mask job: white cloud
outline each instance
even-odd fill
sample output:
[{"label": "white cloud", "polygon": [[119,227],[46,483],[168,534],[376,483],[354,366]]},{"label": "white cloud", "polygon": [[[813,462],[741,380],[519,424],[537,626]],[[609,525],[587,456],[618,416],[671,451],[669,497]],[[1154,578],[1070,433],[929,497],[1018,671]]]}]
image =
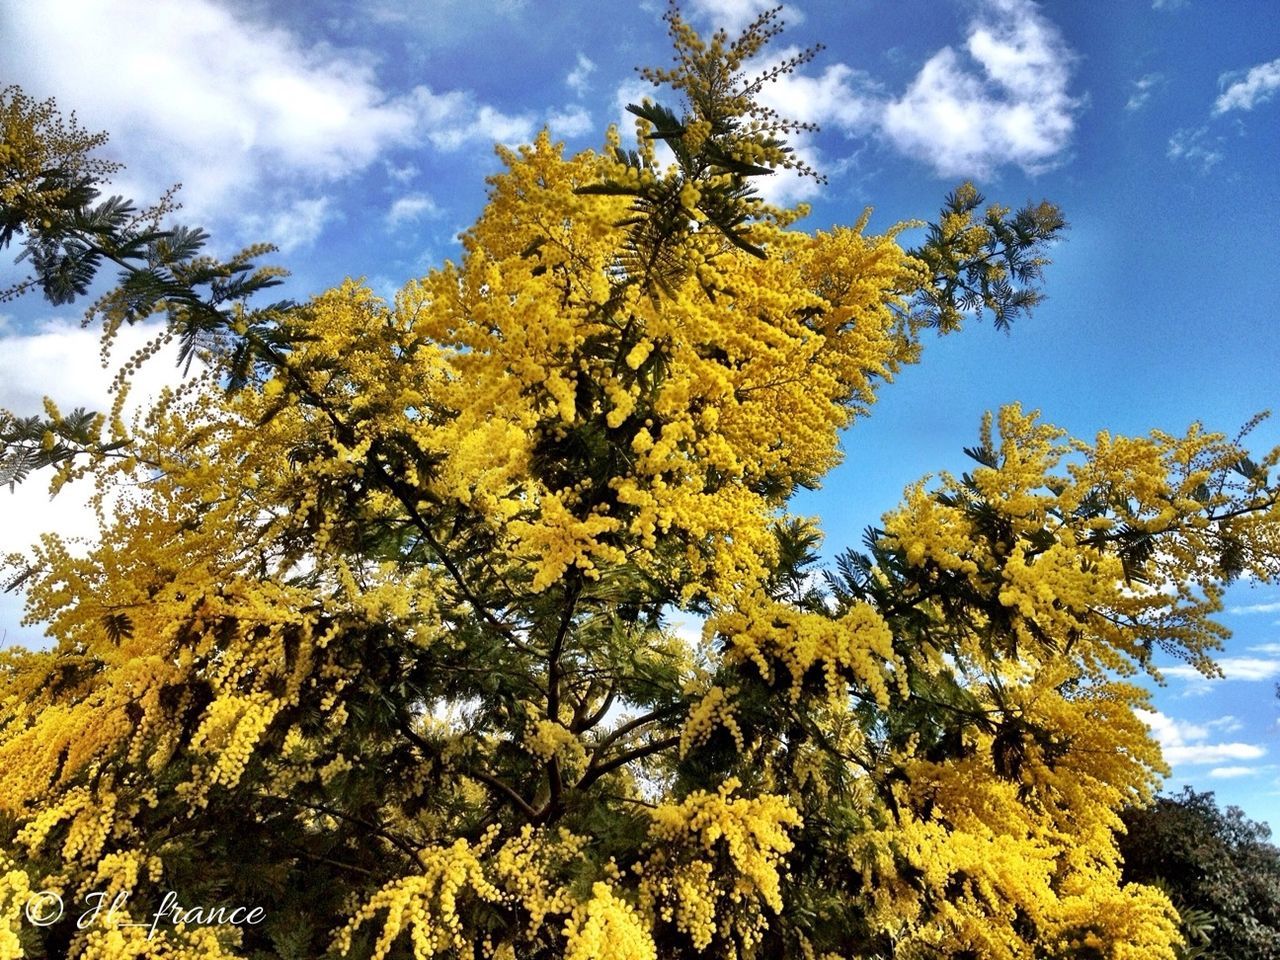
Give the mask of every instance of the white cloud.
[{"label": "white cloud", "polygon": [[[1215,101],[1213,111],[1215,115],[1234,110],[1252,110],[1254,106],[1272,98],[1280,88],[1280,57],[1269,62],[1254,66],[1242,78],[1231,83]],[[1224,74],[1220,81],[1226,82],[1233,74]]]},{"label": "white cloud", "polygon": [[[846,132],[865,132],[879,122],[883,107],[881,90],[868,74],[853,69],[841,62],[827,66],[820,76],[814,77],[794,73],[782,75],[761,90],[759,100],[764,106],[774,109],[785,119],[814,124],[831,124]],[[800,52],[798,48],[790,47],[769,55],[769,60],[786,59]]]},{"label": "white cloud", "polygon": [[1163,746],[1180,746],[1189,741],[1204,740],[1208,735],[1207,727],[1175,719],[1155,710],[1139,709],[1135,711],[1138,716],[1150,729],[1154,738]]},{"label": "white cloud", "polygon": [[[1280,677],[1280,660],[1255,657],[1223,657],[1216,661],[1224,679],[1242,681],[1264,681]],[[1210,679],[1205,677],[1195,668],[1189,665],[1175,665],[1161,669],[1164,674],[1197,683],[1210,683]]]},{"label": "white cloud", "polygon": [[532,138],[535,127],[534,119],[528,115],[507,115],[488,105],[477,105],[471,95],[462,91],[451,91],[437,95],[425,87],[417,87],[410,96],[427,140],[438,149],[445,151],[455,151],[473,143],[490,144],[497,142],[509,145],[528,141]]},{"label": "white cloud", "polygon": [[1177,130],[1170,139],[1167,150],[1167,155],[1171,160],[1188,162],[1200,166],[1202,173],[1208,173],[1212,167],[1223,160],[1224,155],[1220,149],[1220,138],[1211,138],[1207,125],[1195,129],[1185,128]]},{"label": "white cloud", "polygon": [[1255,775],[1258,771],[1254,768],[1245,766],[1224,766],[1222,767],[1214,767],[1208,773],[1208,777],[1216,779],[1228,779],[1244,777]]},{"label": "white cloud", "polygon": [[550,112],[547,119],[547,125],[554,136],[572,137],[581,136],[592,129],[592,120],[590,112],[580,107],[570,106],[563,110]]},{"label": "white cloud", "polygon": [[[694,0],[688,5],[692,13],[705,19],[716,29],[723,28],[733,34],[740,31],[763,12],[777,5],[773,0]],[[801,12],[790,6],[784,6],[781,17],[789,23],[802,22],[803,18]]]},{"label": "white cloud", "polygon": [[436,216],[440,212],[434,200],[428,195],[424,193],[413,193],[398,198],[392,204],[386,216],[386,221],[389,227],[393,228],[428,217]]},{"label": "white cloud", "polygon": [[1238,615],[1280,612],[1280,602],[1265,602],[1263,603],[1235,606],[1228,609],[1228,613]]},{"label": "white cloud", "polygon": [[1150,729],[1153,737],[1160,746],[1166,762],[1173,766],[1223,764],[1229,761],[1241,761],[1258,759],[1266,754],[1265,748],[1252,744],[1238,742],[1226,743],[1207,743],[1210,725],[1200,725],[1178,720],[1158,711],[1141,709],[1135,712]]},{"label": "white cloud", "polygon": [[1178,9],[1187,5],[1190,0],[1152,0],[1152,8],[1158,10],[1171,10]]},{"label": "white cloud", "polygon": [[1002,164],[1014,164],[1033,174],[1059,165],[1070,142],[1081,101],[1066,92],[1075,56],[1055,26],[1042,16],[1031,0],[984,0],[969,26],[964,55],[947,45],[927,61],[906,91],[885,106],[882,124],[884,133],[899,151],[924,159],[941,176],[986,175]]},{"label": "white cloud", "polygon": [[423,85],[399,96],[382,89],[365,52],[306,44],[287,31],[249,20],[216,0],[141,5],[121,0],[46,0],[40,4],[0,4],[0,35],[4,36],[6,74],[35,97],[56,96],[66,110],[75,109],[86,128],[108,130],[114,138],[109,152],[128,161],[129,170],[118,188],[141,198],[155,197],[175,180],[183,182],[182,200],[196,221],[239,223],[251,211],[271,221],[277,212],[293,225],[289,242],[302,243],[325,211],[322,206],[301,207],[293,196],[278,204],[280,184],[321,183],[361,172],[392,148],[428,142],[440,150],[526,138],[534,127],[527,118],[507,116],[459,91],[435,92]]},{"label": "white cloud", "polygon": [[1247,649],[1251,652],[1276,655],[1280,655],[1280,642],[1270,642],[1262,644],[1252,645]]},{"label": "white cloud", "polygon": [[249,234],[276,245],[285,253],[309,246],[317,239],[327,223],[335,219],[328,197],[294,200],[286,207],[278,208],[267,213],[251,213],[241,219],[242,228]]},{"label": "white cloud", "polygon": [[[77,321],[54,319],[27,334],[10,334],[0,339],[0,353],[4,358],[4,375],[0,379],[0,407],[22,416],[41,413],[43,397],[52,392],[63,414],[79,407],[101,412],[108,412],[113,398],[108,390],[119,361],[104,370],[100,357],[100,336],[96,331],[82,328]],[[52,503],[47,492],[48,474],[35,473],[12,492],[0,486],[0,511],[6,520],[0,527],[0,554],[27,549],[42,533],[54,531],[73,537],[92,537],[97,529],[93,511],[86,506],[92,485],[83,482],[66,487]],[[173,383],[178,376],[175,347],[168,346],[146,363],[134,378],[125,412],[127,425],[134,413],[154,400],[163,385]],[[113,347],[111,357],[123,362],[163,329],[160,320],[122,328]]]},{"label": "white cloud", "polygon": [[1155,90],[1164,85],[1165,77],[1159,73],[1149,73],[1133,82],[1134,90],[1126,104],[1126,110],[1134,112],[1143,108],[1152,97]]},{"label": "white cloud", "polygon": [[1165,759],[1172,766],[1213,764],[1229,760],[1245,760],[1258,759],[1266,754],[1265,748],[1252,744],[1233,742],[1217,744],[1198,744],[1165,748],[1164,753]]},{"label": "white cloud", "polygon": [[401,185],[407,184],[416,178],[421,172],[419,168],[411,162],[399,165],[388,162],[383,165],[388,178]]},{"label": "white cloud", "polygon": [[1224,716],[1212,721],[1207,722],[1205,726],[1210,729],[1226,733],[1235,732],[1244,728],[1244,724],[1234,716],[1228,715]]},{"label": "white cloud", "polygon": [[575,66],[567,76],[565,83],[579,96],[584,95],[590,85],[589,79],[591,74],[597,69],[595,63],[579,51]]}]

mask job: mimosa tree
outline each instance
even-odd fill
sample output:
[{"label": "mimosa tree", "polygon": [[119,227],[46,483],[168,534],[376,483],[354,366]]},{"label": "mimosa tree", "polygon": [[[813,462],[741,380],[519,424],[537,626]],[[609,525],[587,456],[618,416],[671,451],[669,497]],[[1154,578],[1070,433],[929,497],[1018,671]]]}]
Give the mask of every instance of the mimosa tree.
[{"label": "mimosa tree", "polygon": [[[1254,464],[1237,445],[1203,430],[1081,443],[1013,407],[985,424],[972,474],[921,485],[824,579],[814,575],[820,532],[786,505],[838,462],[840,436],[903,366],[918,361],[925,331],[953,332],[985,310],[1003,325],[1035,303],[1045,247],[1064,225],[1051,203],[1011,212],[959,187],[916,251],[858,225],[808,232],[754,194],[757,178],[800,163],[784,144],[793,127],[758,104],[759,87],[809,54],[756,74],[745,71],[777,29],[765,13],[737,39],[702,39],[672,10],[675,66],[646,74],[684,101],[635,105],[640,147],[566,155],[546,134],[504,158],[461,256],[384,301],[354,281],[302,303],[253,308],[242,298],[274,277],[251,266],[258,249],[224,265],[199,259],[201,235],[118,221],[86,240],[90,193],[59,218],[33,220],[5,193],[13,235],[60,243],[37,268],[123,266],[122,286],[96,306],[108,332],[160,309],[196,368],[133,425],[86,416],[0,417],[5,462],[98,484],[104,517],[98,544],[79,554],[51,535],[14,563],[33,622],[48,623],[49,650],[10,650],[0,662],[0,957],[478,957],[630,960],[695,957],[1173,957],[1178,915],[1157,888],[1122,882],[1115,837],[1122,808],[1151,798],[1162,763],[1135,709],[1147,701],[1133,679],[1158,647],[1209,669],[1219,585],[1239,572],[1276,573],[1275,453]],[[30,892],[42,889],[78,905],[96,891],[120,900],[114,915],[35,926],[22,914]],[[173,904],[261,906],[262,922],[152,922]],[[671,629],[680,613],[706,620],[698,642]]]}]

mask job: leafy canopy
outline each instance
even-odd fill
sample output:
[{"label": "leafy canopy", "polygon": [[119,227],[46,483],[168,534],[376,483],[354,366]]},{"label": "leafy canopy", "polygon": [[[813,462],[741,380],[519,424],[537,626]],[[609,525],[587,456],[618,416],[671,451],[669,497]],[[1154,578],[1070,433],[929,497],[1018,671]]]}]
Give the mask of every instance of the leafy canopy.
[{"label": "leafy canopy", "polygon": [[[776,31],[777,11],[764,14],[738,39],[702,39],[671,9],[676,66],[648,76],[685,96],[681,111],[639,103],[641,149],[565,154],[545,134],[505,160],[461,255],[384,301],[351,280],[302,304],[252,308],[177,255],[166,295],[132,300],[129,256],[118,288],[95,306],[108,332],[159,309],[202,364],[128,429],[47,412],[39,463],[93,479],[105,508],[99,542],[82,552],[49,535],[13,567],[53,645],[0,656],[0,957],[570,957],[1173,957],[1178,915],[1159,888],[1124,881],[1115,837],[1123,808],[1150,800],[1162,763],[1135,710],[1146,698],[1131,680],[1157,643],[1209,669],[1219,584],[1234,573],[1276,574],[1275,452],[1254,464],[1238,445],[1202,430],[1080,443],[1013,407],[986,424],[972,474],[920,486],[821,582],[814,574],[820,532],[786,504],[838,462],[840,436],[904,365],[919,360],[924,330],[952,331],[984,307],[1002,324],[1033,304],[1046,246],[1063,224],[1049,203],[1012,214],[960,187],[918,251],[857,225],[809,232],[756,197],[754,180],[790,163],[784,121],[758,109],[752,61]],[[31,926],[21,918],[28,891],[128,893],[112,924]],[[263,905],[266,922],[140,929],[171,890],[182,904]],[[39,423],[4,415],[5,463],[33,448]],[[95,244],[181,244],[175,231],[136,235],[113,221]],[[700,638],[673,627],[676,614],[705,616]],[[67,215],[70,257],[84,235],[78,206]],[[19,236],[51,229],[5,207]]]},{"label": "leafy canopy", "polygon": [[1126,832],[1120,840],[1126,880],[1157,884],[1169,894],[1180,913],[1187,948],[1182,955],[1191,960],[1251,960],[1274,956],[1280,948],[1280,849],[1270,842],[1270,829],[1247,819],[1238,808],[1219,809],[1211,793],[1197,793],[1186,787],[1180,795],[1159,797],[1151,807],[1125,811]]}]

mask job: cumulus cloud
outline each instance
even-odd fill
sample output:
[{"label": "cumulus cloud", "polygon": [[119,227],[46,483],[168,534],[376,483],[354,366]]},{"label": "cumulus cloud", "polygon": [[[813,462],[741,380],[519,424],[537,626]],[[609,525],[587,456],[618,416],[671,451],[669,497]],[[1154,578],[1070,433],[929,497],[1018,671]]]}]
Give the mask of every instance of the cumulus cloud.
[{"label": "cumulus cloud", "polygon": [[[184,205],[200,220],[239,219],[241,214],[274,203],[279,184],[322,183],[363,171],[393,147],[426,143],[448,151],[473,143],[522,139],[533,129],[529,118],[507,116],[462,91],[434,91],[424,85],[395,96],[382,88],[365,53],[310,45],[285,30],[250,22],[217,0],[189,0],[181,4],[141,5],[120,0],[48,0],[40,4],[7,4],[0,7],[0,29],[6,37],[6,73],[36,97],[55,96],[90,129],[107,129],[113,136],[112,152],[128,160],[129,169],[119,188],[140,197],[154,197],[176,179],[182,181]],[[284,210],[293,217],[295,242],[301,242],[312,224],[323,220],[324,206],[287,197]]]},{"label": "cumulus cloud", "polygon": [[[1255,106],[1272,98],[1280,88],[1280,57],[1269,62],[1254,66],[1240,79],[1232,81],[1215,101],[1213,111],[1216,116],[1233,110],[1252,110]],[[1220,81],[1225,83],[1235,75],[1231,74],[1224,74]]]},{"label": "cumulus cloud", "polygon": [[1075,56],[1056,27],[1028,0],[985,0],[970,23],[963,53],[947,45],[927,61],[904,93],[886,105],[882,125],[885,134],[900,151],[925,159],[940,176],[987,175],[999,165],[1014,164],[1033,174],[1059,166],[1070,143],[1081,101],[1067,92]]},{"label": "cumulus cloud", "polygon": [[[882,90],[868,74],[841,63],[828,65],[817,77],[796,73],[783,75],[760,90],[759,101],[787,120],[824,127],[831,127],[851,135],[865,134],[877,128],[883,113]],[[821,186],[811,178],[802,178],[787,171],[760,180],[761,193],[769,203],[787,204],[809,199],[818,194]],[[800,131],[787,138],[798,158],[813,169],[826,170],[831,166],[820,152],[811,133]],[[800,52],[799,48],[791,47],[772,53],[770,60],[786,59]]]},{"label": "cumulus cloud", "polygon": [[[931,55],[904,89],[895,93],[867,73],[840,62],[828,66],[817,76],[795,73],[782,76],[761,91],[760,101],[783,117],[839,131],[852,140],[876,139],[902,154],[927,163],[941,177],[985,177],[1001,166],[1015,165],[1032,174],[1049,170],[1065,161],[1082,101],[1067,92],[1076,56],[1055,25],[1045,18],[1032,0],[975,0],[962,46],[946,46]],[[783,173],[760,184],[767,200],[788,203],[809,198],[819,189],[814,182]],[[815,168],[841,168],[841,161],[828,162],[820,155],[815,138],[802,133],[789,138],[799,157]],[[713,10],[740,20],[764,4],[706,0],[694,8],[710,17]],[[619,89],[619,102],[635,101],[646,93],[632,81]],[[798,47],[769,52],[769,62],[796,54]],[[748,74],[764,63],[746,65]]]},{"label": "cumulus cloud", "polygon": [[[978,0],[962,47],[947,46],[931,55],[903,91],[893,94],[868,74],[841,63],[830,65],[817,77],[789,74],[762,91],[761,100],[785,117],[837,129],[850,137],[877,137],[902,154],[926,162],[940,177],[987,176],[1000,166],[1015,165],[1033,174],[1050,169],[1064,161],[1082,102],[1067,92],[1075,57],[1058,30],[1030,0]],[[798,153],[811,149],[809,139],[797,138]],[[784,57],[797,51],[785,50],[776,55]]]},{"label": "cumulus cloud", "polygon": [[514,115],[506,114],[489,105],[476,103],[473,96],[463,91],[451,91],[438,95],[425,87],[417,87],[407,99],[413,106],[413,111],[421,122],[426,140],[441,151],[456,151],[465,146],[478,143],[486,145],[496,142],[510,145],[531,140],[536,124],[530,114]]},{"label": "cumulus cloud", "polygon": [[1210,734],[1209,725],[1200,725],[1176,719],[1156,710],[1137,710],[1137,714],[1148,727],[1161,748],[1165,759],[1171,766],[1225,764],[1230,761],[1242,761],[1258,759],[1266,755],[1266,748],[1242,742],[1214,743],[1206,742]]}]

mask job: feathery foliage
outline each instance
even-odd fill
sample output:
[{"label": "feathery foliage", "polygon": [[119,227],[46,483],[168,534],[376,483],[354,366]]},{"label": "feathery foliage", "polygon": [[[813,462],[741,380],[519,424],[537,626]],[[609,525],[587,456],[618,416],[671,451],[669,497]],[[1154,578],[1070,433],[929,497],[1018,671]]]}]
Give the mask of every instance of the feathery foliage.
[{"label": "feathery foliage", "polygon": [[[1275,577],[1277,452],[1249,461],[1240,445],[1201,430],[1081,443],[1012,406],[984,425],[971,475],[913,486],[865,544],[819,577],[817,525],[788,512],[789,499],[838,463],[841,431],[869,412],[898,369],[920,359],[924,329],[951,332],[985,309],[1003,326],[1034,303],[1045,247],[1063,225],[1051,204],[1011,216],[962,186],[919,252],[857,226],[810,232],[755,199],[752,183],[769,168],[804,169],[784,143],[796,129],[758,106],[759,85],[810,56],[744,75],[778,29],[770,11],[737,38],[702,39],[671,9],[676,66],[645,74],[684,97],[683,111],[641,103],[641,149],[565,154],[546,134],[504,158],[462,254],[385,301],[351,281],[301,304],[251,308],[242,300],[272,279],[243,259],[206,263],[199,232],[133,228],[112,205],[93,234],[82,196],[36,266],[73,295],[110,261],[125,271],[97,308],[108,334],[155,312],[201,366],[127,429],[117,422],[103,441],[89,413],[0,420],[9,483],[44,465],[93,480],[103,509],[99,542],[79,552],[50,535],[14,564],[33,622],[47,623],[51,648],[0,653],[0,957],[491,957],[505,960],[799,957],[1172,958],[1180,935],[1173,903],[1157,886],[1124,882],[1116,837],[1122,809],[1151,800],[1162,762],[1135,709],[1147,701],[1128,676],[1150,668],[1153,643],[1210,670],[1220,583],[1234,574]],[[113,914],[36,926],[23,919],[28,893],[43,888],[77,905],[96,892],[121,900]],[[182,905],[260,907],[265,915],[176,924],[166,897]],[[659,170],[654,142],[669,145],[676,162]],[[49,230],[5,209],[16,230]],[[700,636],[679,628],[676,617],[702,618]]]}]

